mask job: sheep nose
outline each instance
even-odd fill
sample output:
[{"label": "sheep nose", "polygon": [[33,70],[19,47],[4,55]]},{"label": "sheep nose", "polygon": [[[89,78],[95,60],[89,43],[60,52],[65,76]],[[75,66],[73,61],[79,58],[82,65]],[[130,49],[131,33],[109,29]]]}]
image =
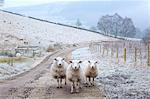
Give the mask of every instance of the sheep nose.
[{"label": "sheep nose", "polygon": [[61,64],[58,65],[61,66]]},{"label": "sheep nose", "polygon": [[76,66],[75,69],[77,68]]},{"label": "sheep nose", "polygon": [[94,66],[91,67],[94,68]]}]

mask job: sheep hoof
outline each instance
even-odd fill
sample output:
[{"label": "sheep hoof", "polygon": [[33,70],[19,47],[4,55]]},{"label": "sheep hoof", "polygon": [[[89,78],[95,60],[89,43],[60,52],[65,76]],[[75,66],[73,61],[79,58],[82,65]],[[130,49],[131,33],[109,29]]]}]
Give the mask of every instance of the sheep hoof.
[{"label": "sheep hoof", "polygon": [[79,93],[79,90],[76,90],[76,93]]},{"label": "sheep hoof", "polygon": [[62,88],[62,86],[59,87]]},{"label": "sheep hoof", "polygon": [[81,85],[79,88],[80,89],[82,89]]},{"label": "sheep hoof", "polygon": [[87,86],[90,87],[91,87],[91,85]]},{"label": "sheep hoof", "polygon": [[59,88],[59,86],[56,87]]},{"label": "sheep hoof", "polygon": [[66,86],[66,81],[65,84]]},{"label": "sheep hoof", "polygon": [[73,91],[71,91],[71,94],[73,94]]},{"label": "sheep hoof", "polygon": [[85,87],[88,87],[88,83],[85,83]]}]

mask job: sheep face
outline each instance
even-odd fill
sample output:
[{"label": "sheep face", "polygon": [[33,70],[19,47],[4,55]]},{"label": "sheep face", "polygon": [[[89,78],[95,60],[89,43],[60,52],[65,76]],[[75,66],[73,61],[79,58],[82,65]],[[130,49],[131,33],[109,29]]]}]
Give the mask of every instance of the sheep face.
[{"label": "sheep face", "polygon": [[60,57],[55,58],[54,60],[56,64],[59,68],[63,67],[65,59]]},{"label": "sheep face", "polygon": [[80,68],[80,63],[81,65],[82,61],[70,61],[71,67],[73,70],[78,71]]},{"label": "sheep face", "polygon": [[89,62],[89,66],[92,70],[93,69],[97,68],[97,63],[99,62],[95,61],[87,61]]}]

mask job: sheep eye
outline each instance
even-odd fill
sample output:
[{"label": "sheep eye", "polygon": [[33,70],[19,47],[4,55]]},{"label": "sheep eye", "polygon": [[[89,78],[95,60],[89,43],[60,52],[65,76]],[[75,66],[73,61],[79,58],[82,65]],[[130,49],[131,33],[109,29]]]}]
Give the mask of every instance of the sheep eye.
[{"label": "sheep eye", "polygon": [[97,62],[96,60],[95,64],[99,63]]},{"label": "sheep eye", "polygon": [[54,60],[57,61],[56,57]]},{"label": "sheep eye", "polygon": [[89,61],[88,61],[89,63],[91,62]]},{"label": "sheep eye", "polygon": [[82,63],[82,61],[79,61],[79,63]]},{"label": "sheep eye", "polygon": [[64,60],[65,60],[65,58],[61,59]]},{"label": "sheep eye", "polygon": [[71,63],[72,63],[72,61],[68,61]]}]

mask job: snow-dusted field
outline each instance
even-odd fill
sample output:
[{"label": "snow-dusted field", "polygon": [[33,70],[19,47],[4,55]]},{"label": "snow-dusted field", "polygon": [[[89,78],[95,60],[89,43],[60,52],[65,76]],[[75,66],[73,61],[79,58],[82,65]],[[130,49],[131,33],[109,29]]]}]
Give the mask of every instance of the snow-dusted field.
[{"label": "snow-dusted field", "polygon": [[86,30],[81,30],[64,26],[54,24],[40,21],[36,20],[26,17],[24,17],[8,13],[1,11],[0,12],[0,33],[8,33],[12,35],[15,35],[20,38],[26,39],[30,42],[35,45],[39,44],[40,41],[41,46],[47,46],[51,43],[56,42],[60,42],[70,44],[82,42],[97,41],[106,40],[104,41],[116,40],[116,39],[91,32],[85,31]]},{"label": "snow-dusted field", "polygon": [[89,60],[98,60],[99,62],[98,66],[99,68],[99,76],[97,77],[97,81],[96,81],[99,87],[103,87],[104,91],[106,92],[106,96],[110,98],[111,99],[150,99],[150,67],[144,66],[137,66],[133,64],[132,65],[127,63],[126,64],[120,63],[121,64],[116,64],[116,62],[115,58],[111,59],[109,58],[111,57],[99,55],[90,51],[88,47],[87,48],[83,48],[76,50],[72,53],[72,59]]},{"label": "snow-dusted field", "polygon": [[31,64],[33,64],[33,60],[32,59],[28,59],[28,61],[21,62],[17,63],[13,63],[15,64],[12,66],[6,63],[0,63],[0,79],[5,79],[13,76],[21,73],[30,69],[31,68]]},{"label": "snow-dusted field", "polygon": [[11,65],[10,65],[6,63],[0,63],[0,80],[7,79],[14,76],[22,73],[26,71],[28,71],[36,66],[42,61],[44,60],[42,59],[46,59],[44,58],[50,54],[51,53],[45,53],[45,55],[41,57],[29,58],[22,62],[15,62],[12,67]]}]

